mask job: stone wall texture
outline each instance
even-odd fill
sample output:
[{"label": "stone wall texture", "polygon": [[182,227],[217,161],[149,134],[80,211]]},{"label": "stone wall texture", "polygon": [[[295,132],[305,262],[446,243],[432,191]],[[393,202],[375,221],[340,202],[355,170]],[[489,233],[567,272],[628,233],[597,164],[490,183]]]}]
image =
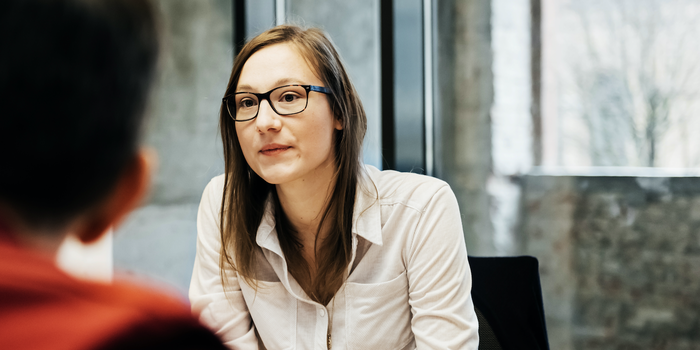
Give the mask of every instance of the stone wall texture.
[{"label": "stone wall texture", "polygon": [[700,178],[584,177],[527,176],[522,178],[523,191],[521,236],[524,251],[540,259],[543,294],[552,349],[700,349],[700,212]]}]

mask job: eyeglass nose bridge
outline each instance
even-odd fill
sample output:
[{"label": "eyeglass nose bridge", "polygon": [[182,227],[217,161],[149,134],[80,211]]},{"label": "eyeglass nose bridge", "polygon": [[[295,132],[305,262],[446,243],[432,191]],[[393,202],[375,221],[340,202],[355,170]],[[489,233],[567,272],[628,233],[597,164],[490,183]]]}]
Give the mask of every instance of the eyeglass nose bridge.
[{"label": "eyeglass nose bridge", "polygon": [[272,110],[273,112],[279,116],[283,116],[284,115],[277,111],[277,110],[272,102],[270,98],[271,94],[277,89],[275,89],[261,94],[253,93],[251,94],[255,95],[258,100],[256,113],[254,115],[250,120],[255,119],[257,118],[260,112],[260,109],[263,101],[267,101],[269,106]]}]

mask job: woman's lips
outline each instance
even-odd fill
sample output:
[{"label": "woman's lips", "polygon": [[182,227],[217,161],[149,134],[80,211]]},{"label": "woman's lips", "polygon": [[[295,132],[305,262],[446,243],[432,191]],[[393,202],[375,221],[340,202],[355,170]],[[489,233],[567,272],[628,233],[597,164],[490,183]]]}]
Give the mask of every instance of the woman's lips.
[{"label": "woman's lips", "polygon": [[291,148],[291,146],[282,145],[276,144],[271,144],[264,146],[259,152],[267,156],[272,156],[280,154]]}]

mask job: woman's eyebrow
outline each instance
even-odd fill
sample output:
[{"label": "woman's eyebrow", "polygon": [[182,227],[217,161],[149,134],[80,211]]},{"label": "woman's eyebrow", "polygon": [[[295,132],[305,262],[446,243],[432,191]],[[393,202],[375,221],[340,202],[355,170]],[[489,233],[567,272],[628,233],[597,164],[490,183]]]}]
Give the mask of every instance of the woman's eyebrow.
[{"label": "woman's eyebrow", "polygon": [[249,85],[239,85],[236,90],[236,92],[252,92],[253,88]]},{"label": "woman's eyebrow", "polygon": [[[274,88],[285,85],[292,84],[302,84],[301,79],[293,78],[281,78],[275,82],[273,88]],[[255,89],[250,85],[246,84],[242,84],[237,87],[236,92],[256,92],[254,91]]]}]

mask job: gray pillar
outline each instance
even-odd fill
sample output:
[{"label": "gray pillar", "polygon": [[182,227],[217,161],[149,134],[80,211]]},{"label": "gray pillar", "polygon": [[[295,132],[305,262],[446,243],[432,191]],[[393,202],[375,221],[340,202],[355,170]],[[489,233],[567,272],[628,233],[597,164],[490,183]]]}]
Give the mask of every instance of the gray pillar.
[{"label": "gray pillar", "polygon": [[449,182],[459,201],[469,255],[494,255],[493,229],[490,219],[490,199],[485,187],[492,170],[490,112],[493,102],[493,86],[491,36],[491,1],[471,0],[438,1],[437,68],[438,90],[438,112],[436,132],[436,175]]}]

